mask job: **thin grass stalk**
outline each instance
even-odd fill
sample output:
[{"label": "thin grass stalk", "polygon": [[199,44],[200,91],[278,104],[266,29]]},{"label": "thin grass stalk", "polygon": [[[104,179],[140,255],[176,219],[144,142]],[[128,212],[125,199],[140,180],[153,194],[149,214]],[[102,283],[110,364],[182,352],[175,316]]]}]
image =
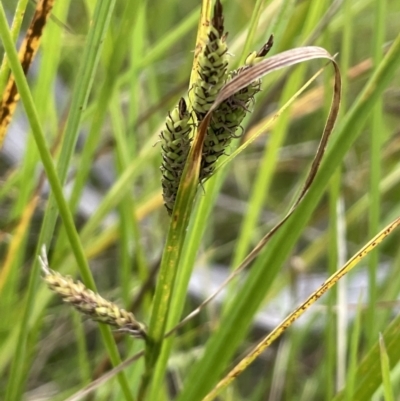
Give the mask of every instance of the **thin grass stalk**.
[{"label": "thin grass stalk", "polygon": [[[49,121],[49,117],[50,109],[55,107],[55,103],[54,95],[52,90],[59,64],[62,46],[61,41],[63,33],[63,29],[50,20],[43,34],[42,45],[45,50],[40,58],[40,66],[35,84],[32,92],[39,118],[49,132],[56,133],[60,131],[59,127],[50,126]],[[21,211],[26,205],[32,195],[32,190],[36,184],[32,177],[32,171],[34,171],[39,161],[39,156],[35,144],[33,136],[29,135],[27,139],[26,151],[22,161],[21,169],[22,171],[20,190],[18,198],[13,209],[13,215],[18,216]],[[53,12],[62,20],[66,18],[69,7],[70,1],[55,1]]]},{"label": "thin grass stalk", "polygon": [[[186,296],[190,278],[193,270],[199,248],[207,225],[206,221],[211,212],[225,176],[221,171],[218,175],[204,185],[205,196],[198,198],[188,227],[188,234],[185,242],[180,261],[176,279],[168,318],[167,329],[170,330],[175,327],[182,315],[184,304],[183,300]],[[171,352],[174,340],[173,334],[164,340],[152,383],[149,395],[149,399],[158,399],[160,396],[160,390],[165,377],[168,360]]]},{"label": "thin grass stalk", "polygon": [[222,345],[228,341],[230,349],[234,348],[243,336],[245,330],[263,298],[257,293],[259,284],[263,284],[263,295],[266,287],[272,282],[276,272],[272,270],[272,266],[281,266],[302,232],[312,213],[323,194],[331,176],[354,141],[358,136],[368,114],[374,103],[389,83],[400,64],[400,34],[381,63],[379,68],[370,79],[354,103],[348,115],[337,128],[333,143],[328,150],[312,186],[310,187],[307,195],[288,223],[271,241],[269,246],[253,266],[239,297],[221,323],[220,328],[209,341],[205,355],[191,370],[178,400],[189,399],[193,401],[199,400],[211,381],[216,381],[216,365],[226,358],[229,351]]},{"label": "thin grass stalk", "polygon": [[[125,269],[125,273],[121,273],[121,280],[126,281],[126,283],[121,282],[121,289],[126,285],[125,291],[126,291],[125,297],[126,307],[129,303],[130,281],[132,258],[136,260],[140,279],[143,283],[146,279],[149,271],[149,267],[146,259],[145,252],[141,239],[141,233],[136,201],[133,196],[127,194],[123,201],[123,208],[121,218],[125,221],[120,223],[127,226],[125,228],[127,237],[125,239]],[[113,123],[115,127],[114,132],[116,139],[116,148],[118,159],[119,169],[120,176],[129,164],[130,156],[128,150],[127,138],[124,134],[125,131],[123,125],[123,116],[117,101],[115,98],[111,106],[111,112]],[[130,239],[131,237],[135,246],[133,255],[130,250]],[[147,305],[147,301],[143,303]]]},{"label": "thin grass stalk", "polygon": [[[131,49],[129,62],[130,62],[129,74],[130,78],[129,89],[129,100],[127,121],[126,126],[129,138],[128,147],[131,158],[133,158],[138,154],[140,147],[140,141],[137,132],[137,122],[143,103],[150,104],[150,100],[147,95],[144,100],[141,90],[143,84],[140,75],[144,72],[138,66],[143,58],[144,54],[147,52],[145,27],[146,23],[146,2],[142,2],[136,12],[136,21],[133,28],[129,34],[132,42],[136,45]],[[152,79],[149,77],[150,69],[152,68],[151,63],[146,70],[147,82]]]},{"label": "thin grass stalk", "polygon": [[[113,46],[111,55],[107,62],[105,80],[101,87],[96,104],[96,110],[93,117],[88,135],[81,156],[80,167],[77,172],[70,200],[71,211],[75,212],[85,183],[92,164],[93,157],[98,141],[98,136],[107,115],[107,110],[118,77],[128,49],[129,43],[125,38],[130,37],[132,29],[135,25],[135,18],[141,1],[127,1],[117,36],[112,42],[119,44]],[[108,35],[112,35],[109,30]]]},{"label": "thin grass stalk", "polygon": [[[389,275],[385,278],[384,283],[380,283],[379,289],[381,289],[379,298],[378,303],[382,302],[385,304],[387,300],[396,299],[400,291],[400,250],[397,250],[393,258],[392,268]],[[388,308],[380,312],[377,316],[377,326],[381,328],[386,327],[392,319],[393,315],[393,308]]]},{"label": "thin grass stalk", "polygon": [[39,196],[37,194],[27,206],[24,211],[19,222],[18,223],[14,232],[6,253],[5,257],[2,264],[2,268],[0,271],[0,296],[2,296],[5,285],[11,274],[12,268],[16,267],[15,262],[17,261],[20,254],[20,249],[24,242],[31,220],[33,214],[35,210],[39,200]]},{"label": "thin grass stalk", "polygon": [[[43,33],[42,41],[42,47],[47,50],[40,56],[40,67],[33,91],[33,96],[40,121],[49,121],[48,112],[49,108],[55,105],[54,99],[48,94],[52,92],[52,85],[58,68],[61,49],[60,43],[62,34],[62,28],[50,21]],[[23,212],[23,208],[29,208],[37,195],[41,190],[43,183],[36,183],[32,178],[32,171],[35,171],[39,158],[33,135],[28,135],[25,154],[22,161],[21,170],[21,177],[19,191],[19,195],[13,207],[12,216],[18,216]],[[60,18],[64,19],[69,8],[69,1],[56,2],[52,11]],[[24,242],[18,250],[19,258],[22,260],[26,250]],[[55,127],[47,127],[53,132],[60,131]],[[16,266],[22,262],[16,260]],[[25,361],[26,365],[31,362]],[[40,180],[43,180],[42,173]]]},{"label": "thin grass stalk", "polygon": [[[368,218],[369,222],[368,230],[369,234],[377,230],[379,226],[381,211],[381,197],[379,188],[382,177],[381,156],[382,158],[382,145],[384,140],[385,128],[383,122],[383,100],[379,98],[372,112],[371,120],[370,141],[370,176],[369,189],[370,205]],[[376,324],[376,304],[378,297],[378,293],[377,272],[379,264],[379,253],[376,251],[372,253],[369,262],[369,287],[368,296],[369,304],[367,316],[368,326],[367,344],[370,348],[376,342],[380,328]],[[372,51],[374,67],[377,68],[382,59],[387,16],[386,15],[386,1],[383,0],[375,3],[375,14],[374,31],[372,47]]]},{"label": "thin grass stalk", "polygon": [[291,348],[292,348],[292,342],[289,336],[289,338],[282,341],[277,348],[277,352],[273,368],[270,388],[268,401],[272,401],[276,400],[283,399],[283,393],[286,386],[287,379],[289,368]]},{"label": "thin grass stalk", "polygon": [[[336,389],[342,388],[345,382],[347,367],[348,341],[348,320],[347,277],[343,277],[338,284],[337,289],[337,328],[336,332],[337,342],[337,362],[336,385]],[[342,266],[343,266],[347,258],[346,228],[344,214],[344,201],[342,197],[339,197],[336,204],[337,210],[337,263],[338,270]]]},{"label": "thin grass stalk", "polygon": [[171,31],[166,33],[162,38],[143,54],[143,57],[139,60],[137,60],[137,69],[143,69],[152,64],[167,53],[169,49],[191,31],[195,26],[199,19],[200,7],[196,7],[192,12],[180,21],[178,25],[174,27]]},{"label": "thin grass stalk", "polygon": [[17,182],[19,181],[20,177],[21,174],[19,169],[13,169],[7,175],[0,188],[0,200],[4,200],[4,199],[10,192],[13,187],[16,186]]},{"label": "thin grass stalk", "polygon": [[260,19],[261,14],[264,0],[256,0],[250,20],[246,38],[241,54],[238,64],[240,66],[245,64],[246,58],[249,53],[250,53],[254,42],[254,38],[257,31],[258,23]]},{"label": "thin grass stalk", "polygon": [[275,49],[271,49],[273,54],[277,52],[281,49],[281,43],[280,38],[283,38],[286,30],[295,10],[296,2],[295,0],[283,0],[279,9],[277,13],[270,26],[270,30],[274,35],[276,39],[276,43],[277,45]]},{"label": "thin grass stalk", "polygon": [[[347,324],[348,320],[346,292],[347,292],[347,279],[345,278],[338,283],[338,285],[335,290],[337,304],[336,323],[336,372],[335,377],[336,381],[335,386],[336,391],[339,391],[345,384],[347,374],[348,332]],[[340,64],[342,71],[348,71],[351,65],[352,43],[353,34],[352,29],[353,16],[352,9],[352,1],[345,0],[343,8],[344,18],[343,34],[342,36]],[[339,194],[336,204],[336,223],[332,223],[336,225],[336,238],[332,237],[330,242],[337,253],[336,262],[336,266],[331,268],[337,270],[343,264],[347,256],[342,253],[346,253],[345,232],[342,232],[341,226],[345,225],[341,211],[343,207],[343,200]],[[344,87],[341,117],[348,111],[347,101],[349,82],[348,75],[344,73],[343,89]],[[337,172],[338,177],[335,181],[340,193],[342,182],[342,174],[340,166]]]},{"label": "thin grass stalk", "polygon": [[[330,291],[327,295],[327,306],[326,323],[324,329],[324,339],[326,346],[324,349],[323,379],[325,384],[324,389],[325,400],[330,400],[333,396],[335,392],[336,349],[336,316],[335,306],[337,302],[337,291]],[[329,191],[329,229],[328,233],[329,237],[328,262],[328,274],[332,275],[338,266],[338,261],[337,242],[338,236],[337,217],[339,197],[340,195],[341,179],[340,168],[338,172],[334,174],[331,180]],[[324,76],[324,101],[323,105],[326,112],[329,108],[329,102],[328,91],[330,78]],[[332,43],[329,28],[324,36],[324,43],[326,48],[332,48]],[[343,110],[343,98],[345,98],[346,89],[342,79],[342,101],[341,110]],[[305,262],[305,265],[309,266],[312,265]],[[343,76],[345,79],[346,71]],[[345,71],[341,67],[341,71]],[[341,114],[339,112],[339,120]]]},{"label": "thin grass stalk", "polygon": [[[346,401],[352,401],[354,394],[354,389],[356,381],[356,371],[358,359],[359,347],[359,343],[361,332],[362,305],[361,296],[358,304],[355,318],[350,340],[350,345],[349,350],[350,354],[349,361],[349,367],[347,373],[347,377],[345,389]],[[337,389],[340,391],[341,389]]]},{"label": "thin grass stalk", "polygon": [[[327,344],[325,353],[326,369],[325,385],[326,395],[326,400],[331,399],[335,392],[335,384],[334,379],[336,375],[337,346],[336,342],[337,326],[337,312],[333,309],[337,304],[338,292],[335,288],[335,291],[331,291],[327,294],[328,300],[327,299],[328,308],[326,322],[326,328],[325,332],[326,338],[325,342]],[[339,167],[337,171],[332,177],[329,190],[329,232],[328,267],[328,273],[331,275],[338,269],[338,262],[338,203],[340,198],[341,180],[341,172]]]},{"label": "thin grass stalk", "polygon": [[383,383],[384,395],[385,401],[395,401],[394,393],[390,375],[390,362],[388,354],[385,345],[384,339],[381,333],[379,335],[380,354],[381,360],[381,366]]},{"label": "thin grass stalk", "polygon": [[71,315],[76,340],[77,348],[76,362],[79,369],[81,383],[85,385],[89,384],[91,380],[91,373],[90,358],[87,345],[84,326],[82,325],[82,321],[80,315],[73,312]]},{"label": "thin grass stalk", "polygon": [[135,159],[131,161],[125,170],[105,195],[97,208],[85,224],[81,231],[81,236],[83,243],[89,240],[93,233],[101,223],[106,215],[116,206],[131,189],[131,183],[133,178],[138,175],[145,164],[145,162],[149,155],[153,150],[153,146],[157,139],[158,131],[146,144]]},{"label": "thin grass stalk", "polygon": [[[119,254],[118,272],[119,278],[119,286],[125,307],[128,307],[130,301],[131,281],[131,274],[132,256],[130,249],[130,245],[133,238],[133,225],[131,209],[131,201],[134,202],[128,193],[121,202],[118,208],[119,216],[119,230],[120,235]],[[116,146],[116,171],[120,175],[128,163],[128,149],[124,133],[123,118],[116,98],[114,98],[110,108],[113,130]],[[142,249],[135,249],[136,252],[141,253]]]}]

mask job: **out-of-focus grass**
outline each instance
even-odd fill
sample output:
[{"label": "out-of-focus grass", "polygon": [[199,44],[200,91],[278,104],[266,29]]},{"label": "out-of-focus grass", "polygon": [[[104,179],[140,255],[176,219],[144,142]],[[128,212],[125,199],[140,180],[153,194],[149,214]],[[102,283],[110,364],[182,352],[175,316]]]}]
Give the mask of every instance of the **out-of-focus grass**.
[{"label": "out-of-focus grass", "polygon": [[[47,149],[51,149],[60,183],[67,180],[73,192],[63,191],[73,217],[98,290],[128,309],[146,284],[147,291],[136,305],[135,313],[149,323],[154,285],[149,273],[162,254],[170,220],[160,201],[159,148],[155,144],[166,114],[188,89],[200,9],[197,1],[118,1],[102,24],[104,29],[109,24],[102,47],[85,50],[97,1],[71,2],[56,0],[53,19],[46,26],[42,47],[27,80]],[[355,101],[382,62],[383,56],[398,34],[400,5],[394,2],[360,0],[343,2],[328,19],[325,14],[334,2],[254,1],[223,3],[233,67],[246,56],[244,49],[255,50],[274,32],[275,40],[274,53],[309,43],[322,46],[337,56],[344,78],[342,115],[320,172],[304,204],[251,267],[249,279],[229,293],[222,310],[214,304],[165,343],[148,400],[200,400],[232,365],[235,358],[264,334],[250,326],[256,312],[276,291],[273,286],[294,288],[298,275],[337,269],[339,260],[349,257],[400,212],[397,185],[400,176],[399,155],[399,59],[394,56],[364,98]],[[49,242],[51,268],[65,273],[86,275],[75,265],[76,243],[71,247],[63,209],[42,191],[29,225],[24,226],[44,164],[31,134],[24,138],[14,128],[7,134],[26,144],[17,164],[11,165],[5,153],[1,154],[0,222],[1,266],[10,266],[1,274],[0,315],[0,398],[13,400],[43,392],[50,399],[63,399],[108,369],[108,354],[95,326],[76,318],[37,281],[36,254],[42,242]],[[392,391],[398,398],[400,388],[388,373],[399,360],[398,323],[392,320],[393,304],[400,290],[398,234],[394,233],[369,259],[369,288],[364,290],[355,325],[343,313],[350,307],[340,291],[331,298],[325,314],[329,321],[323,334],[316,318],[304,327],[293,327],[283,339],[235,381],[221,399],[331,400],[344,387],[337,399],[355,395],[370,399],[383,381],[386,394]],[[187,295],[185,306],[182,302],[192,266],[206,265],[205,274],[216,263],[235,268],[273,224],[259,217],[269,212],[282,217],[299,187],[316,148],[300,153],[301,145],[317,143],[327,111],[323,95],[310,104],[306,93],[275,125],[269,134],[261,137],[201,188],[188,225],[175,285],[180,295],[173,299],[167,321],[168,329],[198,302]],[[317,61],[291,70],[277,73],[265,78],[251,117],[243,124],[247,131],[291,96],[321,63]],[[141,360],[124,372],[130,379],[122,387],[135,398],[144,368]],[[112,382],[105,382],[94,398],[122,399],[121,389]],[[125,339],[119,349],[123,360],[144,347],[137,340]],[[83,213],[82,204],[93,204],[85,190],[94,188],[99,198],[90,217]],[[316,82],[309,92],[320,88],[329,91],[331,75],[327,70],[325,78]],[[89,53],[99,62],[91,65],[87,76],[81,76]],[[349,68],[370,60],[372,67],[359,73]],[[369,387],[361,384],[363,368],[369,370]],[[385,280],[376,280],[384,262],[388,267]],[[3,2],[10,17],[15,11],[15,2]],[[91,87],[87,103],[77,93]],[[383,332],[385,348],[379,348],[378,333]],[[25,110],[20,107],[17,122],[22,120]],[[104,176],[111,170],[112,183]],[[28,3],[27,16],[35,4]],[[17,236],[17,250],[11,247]],[[162,367],[168,363],[168,376]]]}]

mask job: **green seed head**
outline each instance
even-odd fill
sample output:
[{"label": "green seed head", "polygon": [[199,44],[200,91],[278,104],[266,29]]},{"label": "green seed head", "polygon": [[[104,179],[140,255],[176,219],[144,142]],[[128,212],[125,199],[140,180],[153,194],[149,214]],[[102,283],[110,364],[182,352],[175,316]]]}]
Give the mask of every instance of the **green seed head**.
[{"label": "green seed head", "polygon": [[[249,110],[249,108],[254,101],[254,97],[261,89],[261,81],[257,80],[239,91],[223,102],[213,114],[205,139],[203,149],[203,153],[200,176],[200,180],[203,181],[212,175],[218,158],[224,154],[226,149],[229,145],[236,132]],[[272,34],[267,43],[257,52],[251,53],[247,58],[244,66],[236,70],[229,73],[228,80],[232,79],[239,74],[262,60],[264,56],[268,53],[274,43]],[[207,108],[202,104],[203,109]],[[204,99],[204,93],[202,93]]]},{"label": "green seed head", "polygon": [[190,137],[191,127],[189,123],[190,115],[184,98],[181,98],[177,106],[168,114],[165,125],[166,129],[161,132],[160,136],[162,144],[161,146],[162,152],[162,164],[160,168],[162,175],[162,183],[164,204],[169,214],[171,214],[173,209],[179,185],[180,180],[189,151],[191,139]]},{"label": "green seed head", "polygon": [[193,109],[196,114],[199,123],[209,110],[215,99],[225,82],[227,77],[228,56],[227,53],[226,37],[224,30],[222,7],[220,0],[217,0],[214,8],[214,12],[212,20],[208,30],[207,37],[201,52],[198,58],[198,71],[199,79],[193,84],[194,95],[192,101],[192,105]]}]

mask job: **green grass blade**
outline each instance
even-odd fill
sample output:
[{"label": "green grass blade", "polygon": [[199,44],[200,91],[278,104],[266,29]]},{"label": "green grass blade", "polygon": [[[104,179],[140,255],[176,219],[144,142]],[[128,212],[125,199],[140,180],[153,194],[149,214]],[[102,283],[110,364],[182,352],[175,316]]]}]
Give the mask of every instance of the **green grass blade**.
[{"label": "green grass blade", "polygon": [[114,47],[106,68],[106,74],[105,81],[102,85],[100,91],[97,101],[97,106],[93,116],[92,122],[81,158],[80,167],[77,171],[74,186],[70,200],[71,210],[75,211],[89,172],[92,164],[92,159],[98,143],[98,136],[107,114],[108,105],[112,97],[117,78],[125,56],[128,50],[129,42],[125,39],[131,36],[131,31],[135,24],[135,19],[131,17],[137,16],[137,11],[141,1],[134,1],[132,2],[127,2],[123,15],[120,28],[117,37],[111,41],[119,44]]},{"label": "green grass blade", "polygon": [[389,357],[387,353],[383,336],[380,333],[379,338],[379,342],[381,362],[381,366],[384,392],[385,397],[385,401],[395,401],[395,400],[391,383],[390,374],[390,364]]},{"label": "green grass blade", "polygon": [[153,374],[153,370],[159,356],[167,322],[169,308],[176,275],[190,217],[195,194],[197,190],[200,162],[200,157],[194,159],[196,164],[190,163],[192,154],[195,149],[195,144],[191,151],[182,176],[173,212],[161,263],[152,310],[148,333],[149,339],[146,348],[146,371],[139,392],[139,400],[143,400],[151,380]]},{"label": "green grass blade", "polygon": [[[198,200],[188,227],[188,234],[184,246],[177,275],[168,318],[168,330],[172,329],[178,323],[183,311],[184,303],[191,274],[195,263],[198,250],[207,225],[208,218],[214,205],[215,200],[223,181],[224,175],[221,171],[218,176],[207,182],[204,188],[205,192],[205,196]],[[151,399],[158,399],[160,389],[165,376],[168,359],[172,349],[174,337],[168,337],[163,343],[159,361],[155,372],[149,397]]]},{"label": "green grass blade", "polygon": [[[376,341],[374,345],[361,362],[356,370],[354,382],[355,383],[355,387],[352,400],[369,400],[371,398],[382,383],[382,374],[380,341]],[[398,340],[400,329],[400,316],[397,316],[386,328],[382,335],[386,349],[387,355],[390,355],[390,359],[389,363],[390,369],[396,366],[400,360],[400,348]],[[342,401],[346,400],[344,391],[340,392],[332,401]]]},{"label": "green grass blade", "polygon": [[359,342],[360,338],[361,330],[362,305],[360,300],[358,305],[353,329],[351,335],[351,343],[349,347],[350,356],[349,359],[349,364],[346,384],[345,389],[346,397],[346,401],[352,401],[354,393],[354,389],[356,382],[356,371],[359,349]]},{"label": "green grass blade", "polygon": [[[383,104],[382,99],[377,101],[372,112],[371,124],[370,157],[370,183],[369,196],[371,204],[369,211],[369,234],[376,232],[379,226],[381,210],[381,197],[379,189],[382,174],[381,161],[381,156],[385,130],[382,114],[383,110]],[[371,346],[376,340],[380,329],[376,324],[376,304],[378,296],[377,272],[379,260],[379,251],[375,250],[371,255],[369,263],[369,294],[368,298],[369,302],[368,315],[368,344]],[[373,61],[375,66],[378,66],[382,59],[383,55],[383,48],[385,36],[386,0],[375,2],[375,23],[373,49]]]}]

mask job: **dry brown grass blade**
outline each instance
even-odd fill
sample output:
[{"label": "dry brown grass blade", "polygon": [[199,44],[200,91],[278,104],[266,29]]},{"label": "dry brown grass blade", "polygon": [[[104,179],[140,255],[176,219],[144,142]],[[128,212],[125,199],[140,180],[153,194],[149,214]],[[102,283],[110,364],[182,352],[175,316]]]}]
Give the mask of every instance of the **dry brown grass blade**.
[{"label": "dry brown grass blade", "polygon": [[[290,110],[291,120],[302,118],[318,110],[320,110],[323,105],[324,95],[324,89],[323,85],[319,85],[319,86],[306,92],[295,100]],[[370,70],[373,66],[372,59],[368,58],[350,68],[346,73],[349,80],[355,80]],[[243,138],[243,142],[245,142],[254,136],[256,132],[260,131],[265,126],[268,121],[273,119],[275,112],[269,114],[251,127],[248,131],[246,131]],[[274,120],[268,127],[268,132],[274,127],[276,120]],[[264,103],[268,104],[268,100]]]},{"label": "dry brown grass blade", "polygon": [[[54,4],[54,0],[41,0],[37,2],[34,15],[24,40],[19,51],[19,58],[24,72],[26,75],[38,50],[43,30],[49,17]],[[9,125],[16,108],[19,98],[19,94],[13,75],[10,76],[4,91],[0,107],[0,147],[1,149]]]},{"label": "dry brown grass blade", "polygon": [[216,109],[223,101],[231,96],[241,89],[246,87],[252,82],[274,71],[291,66],[306,61],[322,58],[328,59],[334,62],[334,60],[331,54],[323,48],[314,46],[308,46],[289,50],[278,54],[262,61],[249,68],[245,69],[243,72],[239,74],[222,88],[210,110],[210,113]]}]

